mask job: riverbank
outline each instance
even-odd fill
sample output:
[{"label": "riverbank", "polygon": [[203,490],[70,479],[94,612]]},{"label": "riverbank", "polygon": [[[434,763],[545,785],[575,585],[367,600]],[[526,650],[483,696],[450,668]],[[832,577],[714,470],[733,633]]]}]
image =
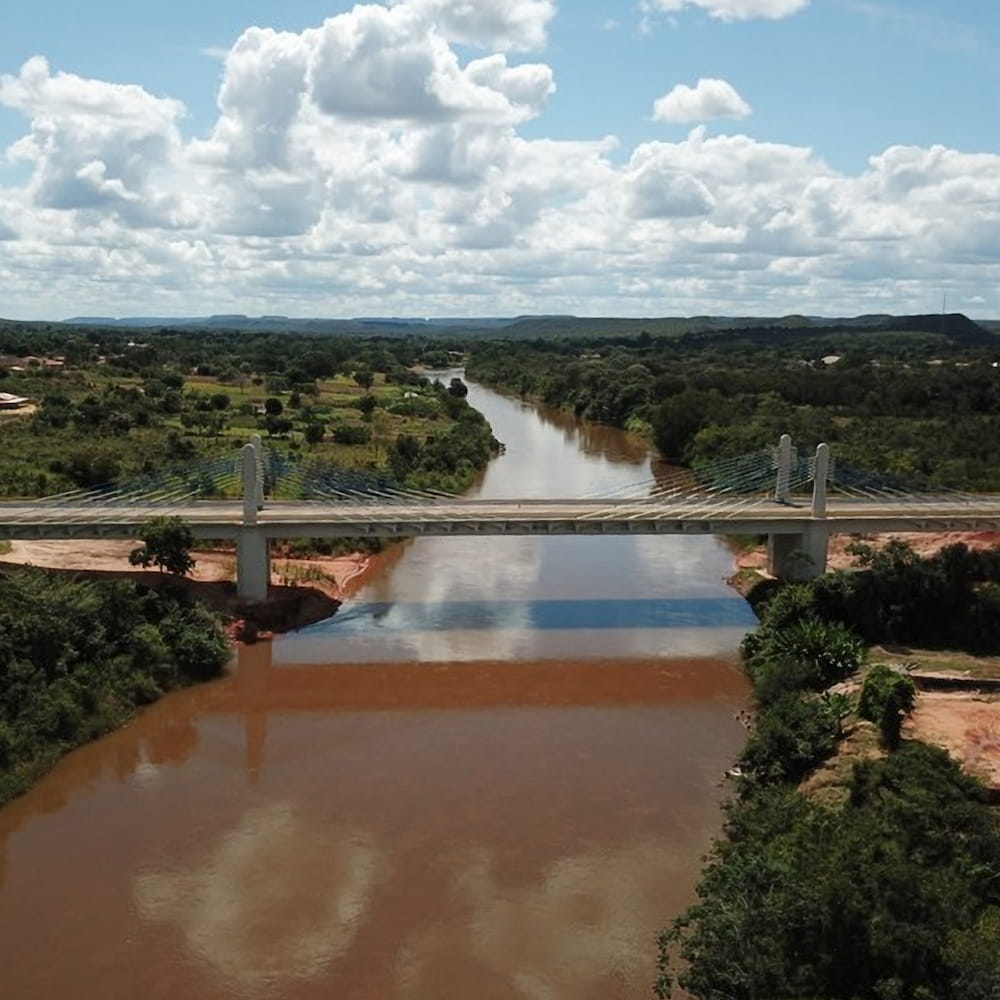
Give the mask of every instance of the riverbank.
[{"label": "riverbank", "polygon": [[3,638],[0,695],[0,805],[23,792],[66,752],[115,729],[167,693],[221,676],[232,653],[217,616],[188,600],[183,588],[165,578],[155,594],[104,575],[95,581],[76,571],[6,567],[0,574],[0,634]]},{"label": "riverbank", "polygon": [[[757,704],[745,748],[732,772],[735,793],[726,810],[726,835],[711,847],[698,891],[699,900],[660,937],[658,996],[672,999],[680,986],[693,996],[772,997],[891,996],[962,1000],[995,995],[1000,985],[1000,938],[993,873],[1000,846],[995,810],[1000,784],[1000,699],[990,693],[920,691],[920,651],[900,644],[921,642],[997,650],[997,635],[986,623],[995,615],[996,562],[958,549],[943,560],[894,551],[860,572],[789,587],[770,586],[769,599],[757,605],[761,625],[743,641],[744,664]],[[927,681],[956,679],[964,654],[938,654]],[[984,667],[966,680],[980,686],[997,666],[993,657],[968,657]],[[935,551],[961,538],[936,539]]]},{"label": "riverbank", "polygon": [[[873,535],[843,534],[832,534],[829,539],[827,567],[829,571],[848,569],[854,566],[854,558],[847,548],[855,542],[862,542],[877,549],[883,548],[891,541],[901,541],[923,558],[934,555],[946,546],[962,543],[974,550],[980,551],[1000,547],[1000,532],[984,532],[952,531],[948,532],[902,532]],[[752,571],[767,579],[767,545],[744,545],[734,549],[734,573],[738,574],[742,571]]]},{"label": "riverbank", "polygon": [[73,541],[17,541],[10,542],[10,551],[0,555],[0,564],[33,566],[55,572],[94,579],[128,579],[190,595],[233,623],[230,632],[237,639],[250,639],[301,628],[332,616],[346,598],[360,587],[373,564],[373,557],[362,553],[305,559],[271,558],[271,584],[267,602],[248,602],[238,598],[235,588],[235,552],[192,550],[196,565],[186,578],[165,575],[154,569],[128,567],[128,553],[139,543],[127,540]]},{"label": "riverbank", "polygon": [[[870,661],[888,663],[912,676],[917,689],[916,708],[907,720],[904,731],[909,738],[923,741],[946,750],[955,761],[985,784],[994,800],[1000,799],[1000,690],[1000,656],[976,656],[968,653],[896,646],[873,646],[869,651]],[[831,571],[853,568],[854,558],[847,548],[857,540],[880,550],[893,540],[904,542],[921,558],[932,557],[949,545],[962,544],[978,552],[1000,547],[1000,532],[941,532],[937,533],[899,533],[873,536],[835,535],[830,538],[828,567]],[[766,571],[767,546],[734,547],[734,572],[727,582],[757,609],[778,584]],[[851,757],[851,743],[846,756]]]}]

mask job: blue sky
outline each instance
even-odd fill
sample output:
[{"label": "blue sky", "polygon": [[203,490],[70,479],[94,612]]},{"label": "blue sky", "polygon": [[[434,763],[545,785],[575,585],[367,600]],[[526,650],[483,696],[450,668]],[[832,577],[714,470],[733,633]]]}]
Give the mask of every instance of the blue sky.
[{"label": "blue sky", "polygon": [[170,6],[37,0],[0,13],[0,315],[47,318],[83,313],[282,312],[295,315],[576,313],[643,314],[927,311],[947,292],[951,303],[973,315],[1000,316],[999,13],[981,0],[887,2],[883,0],[644,0],[628,5],[592,0],[389,0],[362,8],[344,3],[176,0]]}]

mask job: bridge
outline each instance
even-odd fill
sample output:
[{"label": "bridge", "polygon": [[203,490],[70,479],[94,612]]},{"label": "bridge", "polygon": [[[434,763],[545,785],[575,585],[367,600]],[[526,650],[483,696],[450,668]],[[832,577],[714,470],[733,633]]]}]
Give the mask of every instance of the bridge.
[{"label": "bridge", "polygon": [[1000,497],[951,492],[921,493],[832,460],[829,447],[821,443],[813,456],[799,456],[786,434],[776,448],[720,461],[695,471],[679,470],[655,480],[647,480],[601,495],[573,498],[469,498],[403,488],[380,476],[311,467],[266,450],[258,436],[232,456],[116,489],[78,491],[37,500],[0,503],[0,539],[73,539],[136,538],[149,517],[173,514],[187,523],[196,538],[236,540],[238,593],[249,600],[265,600],[270,576],[269,551],[272,539],[476,535],[761,534],[769,538],[769,570],[778,576],[801,580],[825,572],[829,536],[833,533],[1000,531]]}]

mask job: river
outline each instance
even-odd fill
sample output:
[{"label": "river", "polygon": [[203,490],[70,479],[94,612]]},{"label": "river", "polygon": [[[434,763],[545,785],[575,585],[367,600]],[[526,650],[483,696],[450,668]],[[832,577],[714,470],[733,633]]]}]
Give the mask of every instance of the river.
[{"label": "river", "polygon": [[[0,994],[5,998],[248,1000],[267,997],[336,1000],[610,1000],[650,996],[658,931],[692,899],[701,857],[719,825],[723,774],[746,735],[735,718],[748,694],[734,657],[739,637],[754,622],[747,606],[722,583],[732,559],[717,540],[701,536],[425,538],[389,550],[358,594],[329,622],[239,651],[231,677],[165,698],[127,727],[69,755],[29,793],[0,811]],[[470,402],[485,413],[506,448],[475,488],[483,496],[602,495],[656,474],[646,447],[637,438],[517,403],[471,383]]]}]

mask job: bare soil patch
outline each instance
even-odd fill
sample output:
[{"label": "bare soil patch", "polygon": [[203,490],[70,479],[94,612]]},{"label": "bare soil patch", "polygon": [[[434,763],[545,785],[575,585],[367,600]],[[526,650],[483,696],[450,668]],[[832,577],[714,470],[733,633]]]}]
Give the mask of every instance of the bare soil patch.
[{"label": "bare soil patch", "polygon": [[0,565],[30,565],[48,570],[95,577],[131,579],[154,587],[188,593],[231,620],[233,637],[251,640],[272,633],[288,631],[331,617],[345,598],[357,590],[371,564],[371,557],[361,554],[311,559],[272,559],[271,585],[267,602],[247,602],[237,596],[235,582],[235,552],[215,551],[192,551],[197,565],[187,578],[174,577],[152,568],[131,567],[128,561],[129,552],[140,543],[130,540],[70,541],[28,541],[14,540],[8,553],[0,554]]},{"label": "bare soil patch", "polygon": [[984,782],[994,795],[1000,794],[1000,698],[993,695],[972,696],[966,693],[924,692],[918,698],[916,708],[903,730],[906,735],[943,747],[964,769]]},{"label": "bare soil patch", "polygon": [[[0,554],[0,562],[27,564],[42,568],[71,570],[160,575],[155,568],[144,569],[129,566],[128,555],[139,543],[135,540],[13,541],[8,553]],[[371,564],[371,557],[358,553],[341,556],[300,559],[272,558],[272,585],[281,586],[308,585],[337,600],[342,600],[357,589]],[[235,580],[236,552],[192,550],[196,565],[188,578],[197,582],[222,582]]]}]

